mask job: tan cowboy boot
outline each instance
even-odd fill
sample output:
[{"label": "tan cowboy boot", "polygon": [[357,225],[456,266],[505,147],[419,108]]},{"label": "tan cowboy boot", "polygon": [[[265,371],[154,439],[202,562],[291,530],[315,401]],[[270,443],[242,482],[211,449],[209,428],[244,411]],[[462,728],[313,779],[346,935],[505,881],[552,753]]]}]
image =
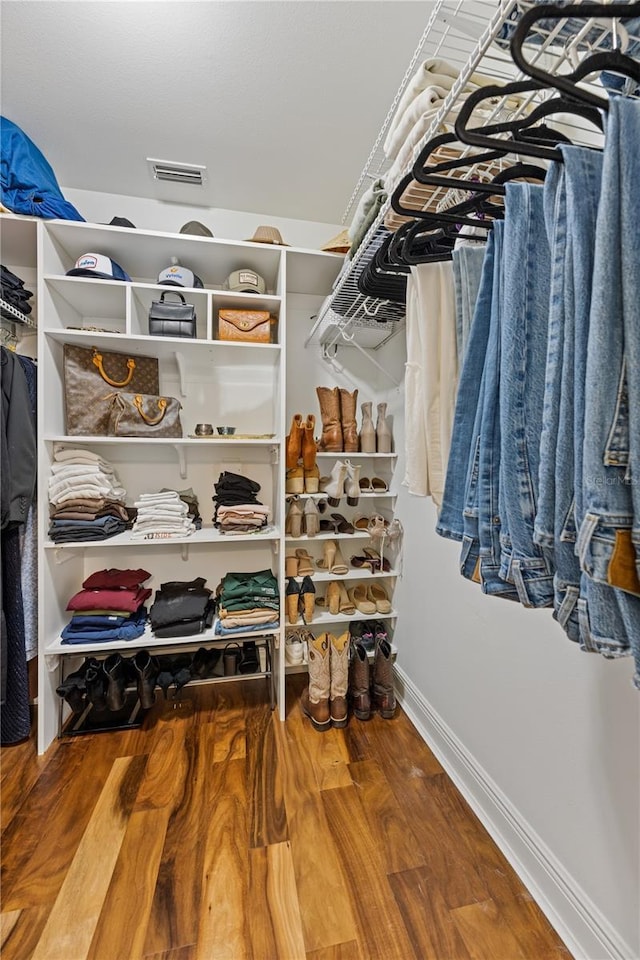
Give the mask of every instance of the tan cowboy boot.
[{"label": "tan cowboy boot", "polygon": [[341,420],[343,440],[343,452],[358,452],[358,434],[356,420],[357,399],[358,393],[357,389],[351,393],[347,390],[341,387],[340,392]]},{"label": "tan cowboy boot", "polygon": [[331,716],[329,702],[331,684],[330,663],[330,642],[328,633],[323,633],[312,639],[312,633],[308,635],[308,662],[309,684],[301,694],[301,706],[305,715],[309,717],[315,730],[324,731],[331,728]]},{"label": "tan cowboy boot", "polygon": [[340,393],[338,387],[331,388],[317,387],[316,390],[319,402],[323,429],[318,449],[330,452],[342,452],[343,439],[342,434],[340,406]]}]

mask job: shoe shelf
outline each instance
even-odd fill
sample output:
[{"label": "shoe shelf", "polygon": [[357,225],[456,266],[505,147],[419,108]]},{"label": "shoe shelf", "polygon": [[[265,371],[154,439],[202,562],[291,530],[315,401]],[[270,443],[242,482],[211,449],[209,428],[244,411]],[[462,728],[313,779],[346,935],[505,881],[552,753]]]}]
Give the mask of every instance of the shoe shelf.
[{"label": "shoe shelf", "polygon": [[[306,673],[308,669],[308,660],[305,658],[301,663],[291,664],[285,659],[285,673],[288,675],[295,674]],[[394,662],[397,656],[397,649],[391,642],[391,657]],[[367,658],[372,663],[375,655],[375,651],[367,650]],[[380,619],[379,615],[376,619]]]},{"label": "shoe shelf", "polygon": [[145,627],[145,631],[140,637],[129,641],[117,640],[104,642],[67,644],[62,642],[59,636],[48,643],[43,650],[46,655],[60,655],[77,656],[98,655],[102,653],[121,652],[124,656],[129,651],[136,651],[140,649],[154,650],[163,654],[179,653],[194,647],[219,645],[223,647],[230,642],[253,639],[258,641],[267,637],[271,638],[280,635],[280,626],[258,631],[245,631],[224,637],[214,633],[215,625],[199,634],[182,638],[158,638],[153,633],[149,624]]},{"label": "shoe shelf", "polygon": [[315,457],[325,459],[334,459],[334,460],[343,458],[350,459],[356,458],[363,459],[374,459],[378,460],[383,459],[395,459],[399,455],[396,453],[370,453],[356,452],[352,453],[336,452],[326,452],[322,451],[317,453]]},{"label": "shoe shelf", "polygon": [[[376,493],[361,493],[358,500],[374,500],[386,498],[396,498],[398,494],[387,491]],[[312,499],[321,500],[329,498],[327,493],[309,493],[295,494],[287,493],[285,498]],[[337,510],[343,508],[341,503],[338,508],[331,508]],[[360,505],[355,503],[354,507]],[[352,505],[346,504],[350,507]]]},{"label": "shoe shelf", "polygon": [[90,541],[74,541],[62,543],[57,543],[49,540],[44,542],[44,548],[58,550],[94,548],[100,549],[118,547],[132,548],[167,547],[173,544],[180,545],[185,545],[206,543],[213,544],[224,544],[244,542],[253,542],[276,541],[280,539],[280,531],[275,528],[259,533],[224,534],[214,527],[204,527],[188,536],[173,538],[133,539],[131,531],[126,531],[104,540]]},{"label": "shoe shelf", "polygon": [[[375,573],[365,572],[358,568],[355,568],[346,574],[333,574],[330,572],[318,570],[309,575],[314,583],[320,582],[339,581],[337,582],[359,580],[367,582],[371,579],[380,578],[398,578],[400,575],[399,571],[393,569],[385,572],[380,571]],[[292,579],[302,582],[305,576],[297,576]]]},{"label": "shoe shelf", "polygon": [[[340,614],[332,615],[327,612],[320,613],[316,607],[316,611],[312,620],[305,627],[313,632],[329,623],[349,623],[353,621],[363,621],[384,620],[397,618],[398,614],[393,608],[389,613],[383,614],[377,612],[374,614],[365,614],[358,611],[352,614]],[[293,629],[300,628],[305,625],[301,623],[295,624],[291,624],[287,623],[285,627]]]},{"label": "shoe shelf", "polygon": [[150,446],[195,447],[207,448],[212,447],[223,447],[227,453],[238,448],[261,446],[267,447],[276,445],[279,441],[275,436],[264,436],[247,438],[243,436],[239,436],[234,439],[216,436],[210,437],[159,438],[74,435],[58,435],[48,434],[43,437],[45,442],[60,443],[70,446],[81,444],[99,444],[133,446],[140,445],[145,447]]},{"label": "shoe shelf", "polygon": [[351,534],[334,533],[330,531],[321,532],[313,536],[309,536],[305,534],[298,537],[293,537],[289,534],[286,534],[286,541],[295,543],[300,542],[308,542],[328,540],[337,540],[370,539],[370,535],[368,531],[363,531],[357,530]]}]

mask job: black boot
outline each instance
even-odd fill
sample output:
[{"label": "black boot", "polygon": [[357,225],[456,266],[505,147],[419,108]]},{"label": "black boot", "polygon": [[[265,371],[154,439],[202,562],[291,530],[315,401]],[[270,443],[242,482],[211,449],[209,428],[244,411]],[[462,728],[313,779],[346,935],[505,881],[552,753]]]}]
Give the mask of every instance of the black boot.
[{"label": "black boot", "polygon": [[86,658],[79,669],[69,674],[56,689],[58,696],[64,698],[71,708],[74,713],[82,713],[87,703],[86,694],[86,675],[88,668],[92,665],[97,665],[97,661],[92,658]]},{"label": "black boot", "polygon": [[106,693],[108,682],[108,678],[104,670],[104,662],[95,660],[88,667],[85,675],[86,691],[87,698],[96,710],[104,710],[106,707]]},{"label": "black boot", "polygon": [[118,653],[113,653],[104,661],[104,670],[107,676],[106,704],[108,709],[112,711],[117,711],[123,709],[125,702],[126,672],[125,663],[122,658]]},{"label": "black boot", "polygon": [[146,710],[151,707],[155,701],[155,686],[159,671],[156,662],[149,654],[147,650],[139,650],[133,659],[133,665],[135,669],[137,677],[137,686],[141,707]]}]

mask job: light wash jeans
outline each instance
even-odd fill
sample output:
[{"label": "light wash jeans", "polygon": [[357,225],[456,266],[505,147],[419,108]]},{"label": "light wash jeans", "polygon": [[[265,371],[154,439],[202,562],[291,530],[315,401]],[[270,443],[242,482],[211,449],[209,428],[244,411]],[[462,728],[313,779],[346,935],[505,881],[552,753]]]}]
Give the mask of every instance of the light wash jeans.
[{"label": "light wash jeans", "polygon": [[459,367],[462,365],[467,345],[478,296],[485,254],[485,244],[469,243],[461,246],[453,251],[452,261],[456,298],[456,335]]},{"label": "light wash jeans", "polygon": [[526,183],[507,183],[506,188],[504,232],[504,288],[501,331],[499,405],[500,422],[500,516],[504,526],[501,536],[501,577],[515,585],[520,600],[526,607],[545,607],[553,604],[553,575],[552,554],[533,540],[538,494],[538,478],[545,384],[545,364],[549,315],[550,255],[544,219],[543,186]]},{"label": "light wash jeans", "polygon": [[640,208],[640,184],[637,174],[637,160],[640,150],[640,103],[615,96],[611,101],[607,117],[601,196],[597,219],[592,295],[587,351],[583,461],[583,514],[577,546],[581,567],[592,580],[617,588],[618,604],[636,666],[634,682],[640,688],[640,586],[638,559],[640,552],[640,330],[640,251],[635,239]]}]

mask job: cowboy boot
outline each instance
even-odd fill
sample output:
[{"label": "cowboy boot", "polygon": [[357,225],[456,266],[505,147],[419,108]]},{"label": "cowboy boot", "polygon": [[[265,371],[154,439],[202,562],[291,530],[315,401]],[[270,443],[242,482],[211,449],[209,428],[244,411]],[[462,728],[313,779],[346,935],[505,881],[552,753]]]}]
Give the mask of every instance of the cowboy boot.
[{"label": "cowboy boot", "polygon": [[350,665],[349,696],[355,717],[360,720],[369,720],[371,716],[370,675],[370,667],[366,649],[360,641],[352,636],[352,657]]},{"label": "cowboy boot", "polygon": [[304,492],[304,469],[299,463],[302,453],[303,429],[302,414],[295,414],[292,419],[290,432],[286,439],[286,482],[285,489],[286,493],[297,494]]},{"label": "cowboy boot", "polygon": [[358,388],[351,393],[344,388],[340,388],[340,398],[341,420],[343,439],[343,452],[358,452],[358,435],[356,419]]},{"label": "cowboy boot", "polygon": [[376,432],[372,417],[372,402],[361,403],[362,418],[360,434],[360,450],[364,453],[376,453]]},{"label": "cowboy boot", "polygon": [[304,477],[304,491],[307,493],[317,493],[319,490],[319,481],[320,475],[316,460],[317,445],[314,437],[315,423],[315,415],[308,414],[303,426],[302,441],[302,453]]},{"label": "cowboy boot", "polygon": [[342,452],[343,439],[342,434],[340,406],[340,393],[338,387],[331,388],[317,387],[316,390],[319,402],[323,429],[318,449],[330,452]]},{"label": "cowboy boot", "polygon": [[378,403],[377,408],[378,415],[376,426],[376,444],[378,453],[391,453],[392,443],[392,436],[386,415],[387,403]]},{"label": "cowboy boot", "polygon": [[330,711],[332,727],[345,728],[348,722],[348,705],[347,701],[349,666],[349,633],[347,631],[338,637],[330,635],[330,664],[331,668],[330,699]]},{"label": "cowboy boot", "polygon": [[372,706],[379,711],[381,716],[386,719],[391,719],[394,715],[396,707],[393,679],[393,667],[390,642],[381,635],[377,635],[373,668],[372,693]]},{"label": "cowboy boot", "polygon": [[301,694],[301,707],[305,715],[309,717],[314,728],[319,731],[324,731],[331,728],[331,717],[329,701],[331,684],[330,675],[330,644],[329,635],[324,633],[314,638],[309,632],[308,647],[308,662],[309,684]]}]

